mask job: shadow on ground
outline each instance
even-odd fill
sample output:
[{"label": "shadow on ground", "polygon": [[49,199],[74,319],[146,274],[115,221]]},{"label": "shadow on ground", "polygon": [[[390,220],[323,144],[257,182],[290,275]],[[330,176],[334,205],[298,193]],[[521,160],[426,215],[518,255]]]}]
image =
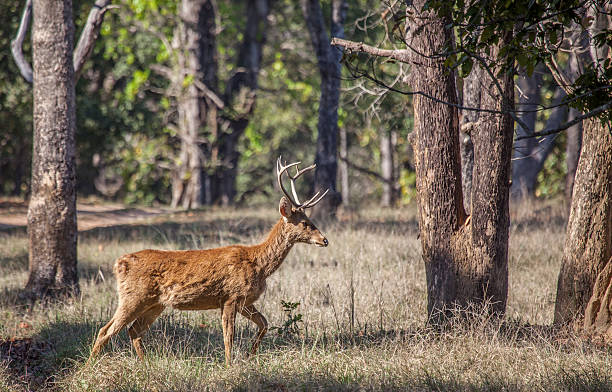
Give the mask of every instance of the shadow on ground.
[{"label": "shadow on ground", "polygon": [[[484,374],[481,378],[467,382],[457,373],[450,374],[442,368],[432,367],[430,363],[427,368],[387,376],[383,375],[372,381],[356,372],[334,373],[323,367],[315,373],[308,371],[294,373],[282,370],[275,374],[262,373],[257,366],[246,365],[237,380],[221,381],[211,389],[240,391],[339,390],[415,390],[458,391],[502,391],[525,390],[524,386],[516,385],[504,375],[503,369],[497,374]],[[97,322],[57,320],[49,323],[38,333],[30,338],[0,341],[0,361],[7,363],[13,386],[19,389],[30,390],[53,389],[56,381],[68,376],[83,366],[97,332],[107,320]],[[194,358],[219,365],[224,362],[223,339],[218,321],[196,325],[181,312],[171,312],[163,315],[143,338],[146,355],[150,358],[170,358],[185,359]],[[364,348],[380,346],[421,344],[467,333],[460,328],[472,328],[466,325],[442,333],[426,327],[403,330],[346,333],[315,337],[281,336],[272,332],[264,339],[260,352],[269,355],[285,350],[300,352],[301,347],[316,347],[329,352],[341,352],[353,348]],[[563,369],[556,373],[547,375],[544,380],[536,380],[535,389],[577,391],[612,391],[612,377],[596,369],[575,371]],[[532,345],[557,339],[556,332],[547,326],[535,326],[513,322],[503,322],[493,329],[498,337],[513,345]],[[135,356],[125,330],[117,335],[103,350],[103,356]],[[244,360],[255,332],[253,327],[237,328],[235,346],[238,360]],[[194,390],[200,390],[202,385],[193,385]]]}]

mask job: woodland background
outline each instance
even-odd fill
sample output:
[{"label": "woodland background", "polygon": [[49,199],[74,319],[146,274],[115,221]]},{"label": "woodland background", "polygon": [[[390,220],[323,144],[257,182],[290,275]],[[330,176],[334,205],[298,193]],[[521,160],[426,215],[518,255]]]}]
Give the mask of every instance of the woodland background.
[{"label": "woodland background", "polygon": [[[0,123],[0,289],[0,386],[9,390],[275,390],[308,389],[347,390],[612,390],[612,287],[612,9],[608,1],[478,1],[158,0],[34,1],[34,16],[28,29],[30,1],[0,3]],[[146,248],[197,249],[260,241],[277,218],[279,193],[273,169],[276,157],[318,164],[314,176],[299,186],[303,195],[329,188],[330,193],[311,215],[327,235],[331,246],[318,250],[297,246],[276,274],[258,304],[273,326],[258,355],[250,359],[244,355],[252,325],[238,324],[236,362],[228,368],[222,366],[221,326],[214,312],[166,312],[148,333],[146,361],[137,362],[124,336],[117,337],[96,362],[85,363],[95,334],[117,306],[112,263],[120,255]]]},{"label": "woodland background", "polygon": [[[180,164],[180,142],[176,127],[176,95],[165,77],[156,72],[156,66],[167,64],[169,56],[158,36],[171,40],[177,25],[177,1],[130,1],[121,4],[121,9],[108,11],[99,38],[77,84],[77,183],[80,197],[92,196],[127,203],[168,205],[172,202],[172,173]],[[246,205],[278,198],[274,188],[273,164],[280,153],[288,159],[314,161],[317,131],[317,115],[320,92],[320,74],[299,2],[277,1],[271,4],[267,24],[262,32],[264,40],[256,98],[243,135],[237,142],[239,155],[235,194],[229,202]],[[383,197],[385,183],[390,183],[398,201],[404,204],[413,201],[415,194],[415,177],[411,149],[407,139],[413,124],[411,99],[379,87],[363,79],[354,80],[344,68],[338,127],[346,134],[348,173],[347,181],[339,180],[338,187],[344,194],[344,204],[389,203],[389,196]],[[32,97],[30,85],[22,79],[9,51],[4,49],[1,54],[0,91],[0,114],[4,128],[0,141],[0,194],[26,199],[29,193],[32,144]],[[217,15],[217,51],[219,91],[226,91],[228,78],[234,73],[246,22],[245,3],[219,1]],[[543,198],[563,196],[567,172],[565,133],[561,133],[540,153],[542,157],[530,195]],[[389,20],[380,21],[386,2],[362,1],[348,6],[344,34],[354,40],[375,43],[389,42]],[[555,84],[544,68],[539,68],[533,78],[522,78],[517,82],[527,85],[525,100],[550,104],[555,98]],[[5,2],[1,13],[2,47],[8,48],[17,30],[23,6],[20,2]],[[90,1],[74,1],[76,32],[80,31],[91,7]],[[375,71],[394,78],[407,72],[406,66],[384,62]],[[551,111],[540,111],[532,119],[538,131],[545,127]],[[224,163],[208,159],[203,170],[213,173]],[[382,171],[384,160],[391,161],[392,170]],[[321,7],[329,19],[330,5]],[[518,183],[521,173],[516,171],[513,182]],[[28,52],[29,43],[26,39],[24,52]],[[215,144],[212,136],[205,143]],[[218,198],[209,203],[224,203]],[[346,183],[349,191],[341,190]]]}]

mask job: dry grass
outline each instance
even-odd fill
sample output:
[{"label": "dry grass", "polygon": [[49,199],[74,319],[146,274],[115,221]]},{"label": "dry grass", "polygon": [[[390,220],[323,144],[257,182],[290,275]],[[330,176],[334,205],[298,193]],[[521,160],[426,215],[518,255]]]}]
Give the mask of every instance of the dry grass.
[{"label": "dry grass", "polygon": [[282,336],[272,330],[265,338],[258,356],[247,360],[245,354],[255,328],[241,318],[237,325],[237,359],[232,367],[225,368],[219,312],[188,312],[166,311],[143,340],[147,351],[147,361],[138,362],[124,331],[107,346],[101,359],[90,365],[84,364],[98,328],[110,318],[116,305],[111,265],[117,256],[145,248],[180,248],[209,247],[238,242],[255,243],[276,220],[275,211],[209,211],[143,226],[128,226],[90,230],[80,236],[79,250],[82,296],[78,300],[28,310],[28,304],[21,304],[18,294],[27,277],[27,245],[24,233],[0,235],[0,286],[5,293],[0,300],[0,337],[32,337],[26,363],[16,359],[0,363],[0,389],[17,390],[42,389],[77,391],[311,390],[376,390],[497,391],[534,390],[591,391],[612,389],[612,360],[609,350],[593,346],[572,335],[554,333],[550,328],[564,232],[562,208],[538,205],[512,212],[515,223],[511,231],[509,305],[506,319],[499,323],[478,315],[441,333],[425,328],[425,280],[414,208],[366,211],[349,223],[337,223],[323,228],[331,243],[324,249],[298,244],[278,272],[269,279],[267,291],[257,304],[272,326],[280,326],[287,320],[280,301],[300,302],[297,312],[304,316],[300,335]]}]

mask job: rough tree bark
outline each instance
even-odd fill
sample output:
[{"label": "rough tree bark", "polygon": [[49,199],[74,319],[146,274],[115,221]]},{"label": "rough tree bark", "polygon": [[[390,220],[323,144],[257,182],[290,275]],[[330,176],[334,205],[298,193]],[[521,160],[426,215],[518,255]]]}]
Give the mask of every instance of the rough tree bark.
[{"label": "rough tree bark", "polygon": [[45,297],[52,291],[78,292],[78,284],[76,252],[77,235],[76,216],[76,174],[75,149],[76,117],[74,75],[72,57],[74,30],[71,0],[56,1],[36,0],[33,5],[33,25],[32,40],[33,50],[34,144],[32,170],[32,192],[28,209],[29,265],[30,273],[26,288],[36,296]]},{"label": "rough tree bark", "polygon": [[[478,131],[472,137],[474,145],[474,170],[473,175],[471,244],[472,250],[470,265],[470,275],[466,280],[466,291],[463,295],[468,298],[475,298],[490,302],[490,311],[503,315],[506,307],[508,284],[509,203],[512,146],[514,133],[514,122],[509,114],[501,115],[481,112],[479,120],[480,125]],[[498,76],[496,81],[489,73],[484,78],[484,88],[486,92],[481,96],[481,103],[484,108],[491,108],[498,111],[514,109],[514,84],[512,76],[506,73],[498,75],[498,69],[492,68],[491,73]],[[500,38],[499,46],[493,47],[491,51],[492,58],[496,58],[498,51],[509,41],[511,34],[507,33]]]},{"label": "rough tree bark", "polygon": [[[417,187],[419,198],[419,223],[428,290],[428,312],[431,321],[438,321],[440,312],[456,306],[481,305],[488,302],[490,311],[496,314],[504,314],[507,296],[507,262],[509,215],[508,208],[511,150],[513,131],[513,122],[509,115],[481,113],[476,131],[472,136],[474,147],[474,160],[471,220],[467,220],[463,202],[461,176],[458,117],[456,109],[416,95],[414,101],[416,140],[415,148]],[[443,67],[443,59],[436,57],[423,57],[414,52],[410,52],[413,64],[420,64],[411,70],[412,86],[415,91],[421,91],[453,104],[457,101],[453,74]],[[411,19],[409,42],[422,53],[430,56],[441,51],[453,41],[452,31],[444,28],[450,21],[428,12],[421,12],[418,18]],[[498,110],[512,108],[514,84],[511,77],[505,76],[498,80],[500,91],[489,76],[482,73],[483,90],[488,92],[481,97],[481,107]],[[416,10],[422,9],[424,1],[415,1]],[[502,37],[500,45],[504,44],[506,37]],[[491,56],[495,57],[495,48]]]},{"label": "rough tree bark", "polygon": [[329,190],[328,195],[318,204],[314,207],[312,213],[313,217],[334,217],[338,206],[341,202],[341,195],[336,190],[337,162],[338,116],[338,110],[340,89],[341,67],[340,61],[342,57],[341,50],[330,45],[330,39],[334,37],[344,37],[343,25],[347,8],[346,0],[332,0],[332,11],[331,38],[327,32],[319,0],[302,0],[302,8],[311,39],[317,58],[321,80],[321,95],[319,105],[318,133],[317,140],[315,182],[314,187],[316,192]]},{"label": "rough tree bark", "polygon": [[[427,0],[412,2],[413,9],[408,10],[407,40],[409,47],[417,50],[384,50],[361,43],[334,39],[331,44],[342,46],[347,50],[365,52],[372,55],[391,58],[411,64],[410,84],[413,90],[424,94],[414,94],[415,132],[414,144],[419,212],[419,229],[426,272],[429,320],[433,323],[442,322],[454,307],[476,307],[501,316],[506,308],[508,275],[507,265],[508,259],[510,165],[513,130],[513,122],[509,112],[514,107],[514,86],[512,77],[506,74],[494,78],[499,70],[481,62],[477,55],[474,59],[483,66],[481,108],[509,114],[481,113],[473,135],[474,151],[474,164],[472,194],[472,216],[468,219],[463,202],[459,142],[459,121],[456,106],[457,99],[454,74],[444,66],[444,57],[436,55],[453,45],[453,31],[444,27],[452,25],[447,17],[440,17],[431,11],[421,11]],[[495,58],[498,50],[508,42],[509,33],[500,37],[499,46],[491,49],[490,57]],[[422,96],[426,94],[451,104],[443,104]]]},{"label": "rough tree bark", "polygon": [[604,268],[612,254],[612,136],[607,128],[596,118],[590,118],[583,123],[583,144],[576,173],[561,270],[558,281],[554,320],[557,325],[567,324],[580,319],[584,313],[598,275]]},{"label": "rough tree bark", "polygon": [[[605,294],[607,265],[612,257],[612,134],[610,121],[604,124],[595,116],[583,121],[582,147],[575,176],[562,264],[558,281],[554,320],[556,325],[566,325],[578,322],[584,317],[584,327],[588,330],[602,330],[604,321],[610,326],[612,322],[602,311],[612,309],[611,296]],[[612,5],[608,4],[601,8],[589,7],[586,12],[592,19],[588,35],[580,37],[575,35],[573,41],[580,48],[589,47],[589,51],[575,51],[570,59],[570,78],[578,77],[581,67],[576,66],[579,61],[583,65],[596,63],[609,56],[610,47],[604,45],[596,49],[595,44],[589,37],[593,37],[603,29],[609,29],[612,25]],[[599,77],[605,77],[599,68]]]},{"label": "rough tree bark", "polygon": [[[90,53],[100,28],[104,14],[110,7],[110,0],[97,0],[89,15],[77,47],[74,49],[74,23],[72,19],[72,1],[28,0],[17,35],[11,46],[14,58],[24,78],[33,83],[33,118],[34,126],[31,193],[27,216],[29,244],[29,276],[25,290],[34,299],[60,294],[75,294],[79,292],[77,265],[76,182],[76,148],[75,141],[76,127],[75,80]],[[33,72],[23,55],[22,45],[31,15],[33,13],[32,42]]]}]

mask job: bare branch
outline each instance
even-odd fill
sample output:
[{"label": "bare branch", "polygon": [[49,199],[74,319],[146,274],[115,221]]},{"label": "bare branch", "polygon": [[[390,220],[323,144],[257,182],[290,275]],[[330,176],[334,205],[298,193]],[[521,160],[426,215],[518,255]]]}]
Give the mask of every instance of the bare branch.
[{"label": "bare branch", "polygon": [[353,52],[360,52],[370,54],[379,57],[384,57],[393,59],[401,62],[408,63],[408,51],[400,49],[382,49],[371,46],[366,44],[362,42],[356,42],[334,37],[331,41],[331,46],[341,46]]},{"label": "bare branch", "polygon": [[594,117],[612,108],[612,102],[608,103],[600,106],[585,114],[578,116],[573,120],[566,123],[556,128],[539,132],[534,133],[530,135],[521,136],[516,139],[517,141],[520,140],[535,137],[540,137],[558,133],[574,125],[579,123],[584,120],[589,118]]},{"label": "bare branch", "polygon": [[215,92],[210,89],[203,83],[198,79],[194,78],[194,83],[197,88],[216,105],[218,109],[223,109],[225,105],[223,101]]},{"label": "bare branch", "polygon": [[545,62],[552,75],[559,87],[563,89],[569,96],[572,92],[571,88],[569,88],[572,84],[564,73],[560,68],[557,63],[555,57],[551,53],[551,57]]},{"label": "bare branch", "polygon": [[385,183],[391,182],[389,180],[383,177],[383,176],[376,172],[364,167],[362,167],[354,163],[343,157],[339,157],[339,160],[346,163],[348,166],[358,171],[362,172],[375,178]]},{"label": "bare branch", "polygon": [[32,83],[33,79],[33,74],[32,67],[25,58],[22,50],[23,42],[29,26],[32,10],[32,0],[27,0],[26,3],[18,31],[15,39],[11,43],[11,49],[13,57],[23,77],[28,83]]},{"label": "bare branch", "polygon": [[151,70],[152,70],[158,74],[169,80],[172,80],[173,76],[173,72],[171,68],[165,66],[160,64],[153,63],[149,66]]},{"label": "bare branch", "polygon": [[99,34],[104,15],[110,8],[118,8],[120,7],[110,5],[111,0],[97,0],[91,9],[84,27],[82,31],[77,45],[73,53],[74,75],[75,80],[78,80],[81,71],[93,48],[95,42]]}]

